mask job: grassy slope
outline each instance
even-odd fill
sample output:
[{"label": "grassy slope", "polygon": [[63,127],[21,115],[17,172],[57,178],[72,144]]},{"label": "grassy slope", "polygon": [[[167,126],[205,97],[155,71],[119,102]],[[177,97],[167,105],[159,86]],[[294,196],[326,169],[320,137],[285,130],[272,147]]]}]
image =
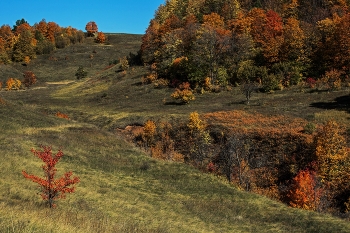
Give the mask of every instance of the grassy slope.
[{"label": "grassy slope", "polygon": [[[248,111],[264,111],[269,105],[272,110],[269,114],[279,111],[281,107],[275,100],[280,96],[255,96],[256,105],[248,106],[240,104],[241,96],[234,96],[228,92],[212,95],[199,96],[195,102],[188,106],[164,105],[162,100],[169,101],[169,90],[139,85],[140,78],[145,71],[141,66],[123,76],[115,71],[117,67],[102,71],[109,61],[136,51],[139,42],[133,40],[124,46],[126,35],[110,37],[112,46],[78,45],[55,52],[57,57],[68,57],[81,56],[75,64],[60,60],[55,63],[42,56],[27,68],[40,75],[38,85],[30,90],[17,92],[0,92],[9,105],[0,105],[0,131],[1,162],[0,167],[0,232],[350,232],[350,226],[348,222],[325,215],[289,208],[281,204],[253,194],[242,192],[218,178],[208,174],[203,174],[186,165],[152,160],[143,152],[133,147],[115,134],[113,129],[135,123],[142,123],[149,117],[187,116],[189,112],[196,110],[202,112],[227,109],[244,109]],[[48,210],[36,194],[36,186],[22,177],[21,170],[40,175],[40,161],[29,152],[32,147],[37,148],[40,144],[52,145],[55,151],[61,147],[66,155],[58,165],[59,171],[73,170],[81,179],[76,193],[58,202],[58,209]],[[91,62],[89,55],[94,47],[97,51],[94,57],[92,67],[88,67],[89,78],[79,81],[75,80],[74,73],[77,68],[76,63],[87,66]],[[58,119],[53,115],[57,111],[67,113],[73,120]],[[331,96],[314,94],[318,99],[312,101],[326,101]],[[314,109],[307,113],[317,112],[322,115],[322,111]],[[303,101],[300,105],[307,109],[307,104]],[[279,98],[290,98],[283,94]],[[15,65],[16,70],[24,69]],[[292,98],[304,99],[296,95]]]}]

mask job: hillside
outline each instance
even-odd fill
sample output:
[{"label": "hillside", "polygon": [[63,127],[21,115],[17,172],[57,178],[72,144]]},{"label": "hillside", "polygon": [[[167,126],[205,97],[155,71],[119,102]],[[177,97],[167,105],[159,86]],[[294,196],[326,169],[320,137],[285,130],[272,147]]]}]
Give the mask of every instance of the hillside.
[{"label": "hillside", "polygon": [[[218,111],[241,110],[269,115],[279,114],[319,121],[335,117],[344,123],[348,123],[348,111],[337,99],[343,101],[348,95],[348,90],[323,93],[304,92],[297,89],[278,91],[273,94],[255,93],[249,105],[245,105],[243,96],[238,89],[201,95],[189,105],[176,105],[169,96],[174,90],[166,88],[156,88],[152,85],[143,85],[140,78],[148,72],[147,67],[133,67],[125,74],[119,71],[119,66],[110,66],[111,62],[131,53],[136,54],[141,44],[141,35],[114,34],[109,36],[109,44],[98,45],[88,40],[83,44],[76,44],[57,51],[52,54],[39,56],[28,65],[14,64],[1,67],[1,80],[11,77],[22,79],[21,73],[26,70],[32,70],[38,77],[38,83],[29,89],[17,91],[0,90],[0,97],[6,101],[1,106],[0,139],[2,160],[0,167],[1,186],[0,191],[0,232],[350,232],[350,225],[347,221],[324,214],[290,208],[283,204],[258,195],[241,191],[218,176],[201,172],[189,165],[152,159],[147,153],[129,143],[116,132],[118,128],[123,129],[128,125],[142,125],[148,119],[187,119],[190,112],[208,113]],[[41,145],[52,145],[55,151],[61,148],[66,155],[58,165],[59,173],[70,169],[81,179],[76,192],[59,201],[57,209],[49,210],[36,193],[37,187],[22,177],[22,169],[40,175],[40,163],[30,152],[31,147],[37,148]],[[80,65],[88,71],[88,77],[77,81],[74,74]],[[58,111],[67,114],[70,119],[59,119],[55,115]]]}]

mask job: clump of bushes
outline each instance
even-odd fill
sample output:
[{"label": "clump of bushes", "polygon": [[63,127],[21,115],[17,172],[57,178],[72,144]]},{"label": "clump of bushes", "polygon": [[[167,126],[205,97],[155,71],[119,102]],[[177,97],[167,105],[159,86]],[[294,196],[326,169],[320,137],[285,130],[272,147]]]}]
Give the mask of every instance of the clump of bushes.
[{"label": "clump of bushes", "polygon": [[191,88],[190,87],[190,83],[186,82],[185,82],[181,84],[180,84],[178,88],[177,87],[175,91],[171,96],[171,97],[177,100],[180,100],[182,104],[187,104],[191,101],[195,99],[195,97],[193,93]]}]

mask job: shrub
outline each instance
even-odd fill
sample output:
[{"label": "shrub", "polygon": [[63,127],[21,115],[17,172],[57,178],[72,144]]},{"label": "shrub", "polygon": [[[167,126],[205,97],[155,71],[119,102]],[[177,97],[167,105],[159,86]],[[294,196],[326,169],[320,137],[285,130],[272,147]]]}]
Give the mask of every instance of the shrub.
[{"label": "shrub", "polygon": [[60,49],[64,48],[70,44],[70,39],[62,35],[60,36],[55,37],[55,44],[56,48],[60,48]]},{"label": "shrub", "polygon": [[151,74],[147,74],[147,75],[142,77],[141,82],[144,84],[150,84],[156,81],[157,79],[157,74],[155,73],[149,73]]},{"label": "shrub", "polygon": [[154,82],[155,89],[156,88],[166,87],[169,86],[169,80],[165,79],[156,79]]},{"label": "shrub", "polygon": [[281,81],[279,77],[273,74],[269,74],[271,75],[268,75],[262,79],[262,87],[265,92],[270,92],[276,90],[281,89],[280,82]]},{"label": "shrub", "polygon": [[102,32],[98,32],[98,34],[95,40],[95,42],[102,44],[103,43],[106,41],[106,37],[104,33]]},{"label": "shrub", "polygon": [[124,71],[128,70],[130,66],[129,65],[128,59],[125,57],[124,57],[119,60],[120,62],[120,68],[123,72]]},{"label": "shrub", "polygon": [[48,40],[46,39],[43,40],[38,42],[36,48],[35,47],[36,51],[36,54],[40,55],[41,54],[49,54],[53,51],[55,50],[55,45]]},{"label": "shrub", "polygon": [[63,113],[59,112],[57,112],[56,115],[58,118],[68,119],[69,121],[69,116]]},{"label": "shrub", "polygon": [[36,83],[37,79],[36,75],[31,71],[27,71],[23,74],[24,78],[23,84],[27,87],[29,87]]},{"label": "shrub", "polygon": [[227,70],[223,67],[219,67],[217,71],[217,75],[216,84],[220,85],[221,86],[227,86],[228,84],[229,74],[228,76]]},{"label": "shrub", "polygon": [[195,99],[195,97],[190,87],[190,84],[187,82],[185,82],[179,85],[179,86],[171,96],[173,98],[181,101],[181,103],[186,104],[188,104],[190,101]]},{"label": "shrub", "polygon": [[321,78],[321,82],[326,86],[328,90],[335,90],[340,88],[341,86],[341,77],[343,74],[343,72],[335,69],[333,69],[324,73],[326,74]]},{"label": "shrub", "polygon": [[29,56],[25,56],[23,60],[24,64],[26,64],[26,65],[30,63],[31,59]]},{"label": "shrub", "polygon": [[316,125],[312,123],[311,124],[310,122],[306,124],[304,128],[304,132],[307,134],[311,134],[310,135],[314,133],[316,130]]},{"label": "shrub", "polygon": [[308,78],[307,78],[305,82],[306,84],[309,88],[314,88],[315,87],[317,83],[315,79],[310,77]]},{"label": "shrub", "polygon": [[73,172],[66,172],[63,177],[57,179],[55,178],[57,170],[55,167],[56,165],[63,156],[63,153],[60,149],[57,154],[53,156],[51,146],[41,146],[43,151],[40,151],[32,149],[31,152],[37,157],[41,159],[45,163],[42,167],[45,177],[41,178],[37,176],[28,174],[24,171],[21,172],[25,178],[29,179],[38,184],[41,188],[41,194],[42,199],[48,202],[50,208],[55,207],[54,201],[60,198],[64,198],[66,193],[72,193],[75,191],[75,187],[70,187],[72,186],[80,181],[78,177],[71,178]]},{"label": "shrub", "polygon": [[87,77],[87,70],[86,72],[82,66],[80,66],[77,71],[75,75],[78,80],[83,78]]},{"label": "shrub", "polygon": [[20,89],[22,84],[20,80],[12,78],[9,78],[6,83],[7,87],[7,90],[11,90],[13,89],[18,90]]},{"label": "shrub", "polygon": [[282,63],[277,63],[272,66],[271,68],[271,72],[276,75],[281,76],[281,79],[283,86],[287,87],[290,85],[296,85],[300,83],[302,79],[302,72],[303,68],[301,64],[297,62],[280,62]]}]

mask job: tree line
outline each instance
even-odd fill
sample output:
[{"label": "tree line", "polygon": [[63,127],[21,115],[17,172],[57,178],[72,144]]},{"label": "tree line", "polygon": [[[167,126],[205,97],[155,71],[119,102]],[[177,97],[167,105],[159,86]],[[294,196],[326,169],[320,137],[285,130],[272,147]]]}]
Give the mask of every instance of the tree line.
[{"label": "tree line", "polygon": [[98,43],[104,43],[107,39],[104,33],[98,31],[97,24],[93,21],[88,22],[85,28],[87,33],[87,35],[82,31],[71,27],[60,27],[56,22],[47,22],[43,19],[39,23],[35,23],[32,27],[25,19],[15,21],[17,22],[12,28],[8,25],[2,25],[0,28],[0,63],[7,64],[13,62],[22,62],[23,64],[27,64],[38,55],[45,54],[49,54],[56,49],[64,48],[72,44],[83,43],[86,36],[96,36],[94,40]]}]

